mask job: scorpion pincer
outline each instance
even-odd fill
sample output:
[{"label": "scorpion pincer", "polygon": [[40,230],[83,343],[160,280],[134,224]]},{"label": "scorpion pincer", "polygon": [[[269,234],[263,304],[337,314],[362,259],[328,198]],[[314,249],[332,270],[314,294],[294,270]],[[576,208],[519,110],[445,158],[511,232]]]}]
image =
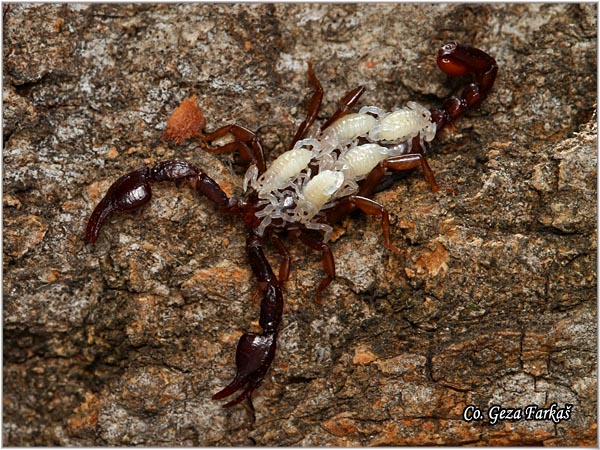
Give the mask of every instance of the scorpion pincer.
[{"label": "scorpion pincer", "polygon": [[[209,152],[221,153],[237,150],[250,164],[244,179],[244,195],[240,198],[229,197],[213,179],[191,163],[177,160],[164,161],[129,173],[115,181],[91,214],[85,234],[85,243],[96,243],[101,228],[111,214],[138,209],[151,200],[151,182],[188,180],[193,188],[225,212],[242,218],[247,230],[246,249],[248,260],[262,296],[259,323],[262,333],[244,333],[239,342],[236,354],[236,375],[229,385],[215,395],[212,399],[223,399],[241,391],[239,395],[224,406],[232,406],[251,396],[266,375],[275,355],[278,328],[282,320],[283,308],[282,285],[289,279],[290,257],[281,237],[285,233],[297,238],[307,246],[322,253],[323,266],[326,276],[317,287],[317,299],[336,275],[333,255],[328,244],[333,224],[355,209],[380,218],[385,247],[394,252],[401,253],[391,242],[389,217],[385,208],[370,198],[388,171],[405,171],[421,167],[433,192],[440,189],[425,156],[426,149],[439,131],[482,102],[492,89],[498,70],[495,59],[481,50],[453,42],[443,46],[438,52],[437,63],[442,71],[451,76],[473,75],[474,80],[464,88],[460,96],[450,96],[440,107],[429,110],[414,101],[389,113],[375,106],[365,106],[357,113],[349,113],[365,91],[361,85],[343,97],[337,110],[313,138],[307,135],[317,117],[323,97],[323,90],[309,62],[308,76],[314,91],[309,102],[306,118],[299,127],[287,150],[267,168],[262,143],[256,133],[238,125],[227,125],[209,133],[199,132],[195,135]],[[283,260],[276,276],[262,248],[268,241],[275,245]],[[227,134],[234,136],[234,142],[213,148],[207,144]]]}]

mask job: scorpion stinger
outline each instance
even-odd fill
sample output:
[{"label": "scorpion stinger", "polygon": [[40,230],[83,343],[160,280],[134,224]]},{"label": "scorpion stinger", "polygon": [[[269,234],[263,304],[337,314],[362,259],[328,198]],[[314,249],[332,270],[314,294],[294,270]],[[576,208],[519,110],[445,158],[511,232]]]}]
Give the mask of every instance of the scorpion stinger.
[{"label": "scorpion stinger", "polygon": [[[318,117],[324,92],[309,62],[308,77],[313,89],[305,119],[298,128],[288,148],[267,167],[263,146],[257,134],[239,125],[225,125],[209,133],[199,132],[207,123],[191,97],[175,119],[168,122],[164,138],[180,143],[189,138],[199,138],[204,149],[216,154],[236,151],[250,165],[244,177],[244,194],[239,198],[229,198],[216,182],[192,164],[182,161],[166,161],[128,173],[114,182],[92,213],[87,224],[85,242],[95,244],[101,228],[110,214],[138,209],[151,200],[151,182],[190,180],[192,187],[227,213],[240,217],[247,230],[246,253],[261,295],[259,324],[262,331],[244,333],[238,343],[236,354],[236,375],[228,385],[212,397],[217,400],[239,394],[223,406],[233,406],[249,398],[263,380],[275,356],[278,330],[282,320],[283,306],[282,286],[289,278],[291,259],[281,237],[291,235],[310,248],[321,253],[325,277],[317,287],[317,300],[335,277],[335,260],[328,242],[333,230],[332,225],[356,209],[380,219],[385,248],[396,253],[402,253],[392,242],[389,215],[385,207],[370,198],[390,171],[405,171],[420,167],[433,192],[440,189],[424,154],[425,147],[434,140],[438,131],[481,103],[491,90],[498,70],[495,60],[483,51],[455,43],[448,43],[439,52],[437,62],[442,71],[452,76],[474,74],[475,82],[466,86],[460,97],[449,97],[439,109],[429,110],[414,101],[388,112],[375,106],[365,106],[356,113],[349,112],[366,89],[360,86],[348,92],[341,100],[341,104],[315,137],[307,138],[308,131]],[[265,242],[274,245],[282,259],[277,278],[263,251]],[[232,135],[234,141],[219,147],[210,147],[205,144],[226,135]]]},{"label": "scorpion stinger", "polygon": [[432,119],[436,124],[438,131],[461,116],[469,109],[476,107],[484,100],[494,84],[498,69],[495,59],[481,50],[455,42],[451,42],[443,46],[438,52],[437,63],[440,69],[450,76],[458,76],[471,73],[475,75],[476,83],[471,83],[465,87],[460,97],[452,96],[445,101],[441,109],[433,109],[431,113]]}]

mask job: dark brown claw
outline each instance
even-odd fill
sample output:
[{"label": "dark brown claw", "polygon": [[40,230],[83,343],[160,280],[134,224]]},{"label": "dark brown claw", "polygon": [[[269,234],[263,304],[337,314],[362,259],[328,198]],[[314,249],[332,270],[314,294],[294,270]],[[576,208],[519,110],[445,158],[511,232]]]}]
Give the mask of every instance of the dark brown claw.
[{"label": "dark brown claw", "polygon": [[108,217],[115,212],[123,212],[137,209],[148,203],[152,196],[150,182],[178,181],[186,179],[191,181],[193,187],[199,192],[221,207],[228,207],[229,199],[216,182],[194,166],[184,161],[170,160],[161,162],[151,167],[139,169],[123,176],[113,183],[106,194],[96,207],[91,215],[86,228],[85,242],[88,244],[96,242],[101,228]]},{"label": "dark brown claw", "polygon": [[238,397],[224,405],[224,407],[230,407],[236,405],[249,397],[262,381],[274,357],[276,346],[276,332],[264,332],[260,334],[250,333],[244,334],[240,339],[236,353],[236,362],[237,372],[235,377],[231,383],[212,397],[213,400],[218,400],[232,395],[239,390],[244,389]]},{"label": "dark brown claw", "polygon": [[112,213],[136,209],[149,202],[151,198],[151,189],[147,179],[147,169],[141,169],[123,176],[113,183],[104,197],[95,208],[88,222],[86,230],[85,242],[89,244],[97,241],[99,231],[106,220]]}]

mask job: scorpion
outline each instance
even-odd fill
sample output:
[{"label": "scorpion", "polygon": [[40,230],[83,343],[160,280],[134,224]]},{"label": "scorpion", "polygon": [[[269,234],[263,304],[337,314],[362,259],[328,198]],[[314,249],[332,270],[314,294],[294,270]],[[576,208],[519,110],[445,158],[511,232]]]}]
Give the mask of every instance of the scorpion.
[{"label": "scorpion", "polygon": [[[249,263],[262,297],[259,317],[260,333],[245,332],[240,338],[235,355],[236,373],[231,383],[213,396],[213,401],[238,396],[223,406],[230,407],[248,399],[264,379],[276,352],[278,328],[282,320],[284,302],[282,288],[291,271],[290,255],[281,238],[286,233],[322,254],[322,264],[326,276],[316,288],[317,301],[335,276],[335,262],[329,243],[333,224],[355,210],[380,218],[385,248],[395,253],[402,252],[391,243],[389,215],[385,207],[370,198],[390,172],[411,170],[420,167],[432,191],[440,190],[424,153],[438,132],[481,103],[492,89],[498,69],[495,59],[480,49],[450,41],[439,49],[436,65],[449,76],[471,75],[475,80],[467,85],[459,96],[449,96],[440,107],[429,110],[414,101],[390,113],[373,106],[365,106],[356,113],[349,113],[366,89],[360,86],[346,93],[341,100],[338,108],[313,137],[307,137],[321,107],[324,91],[314,72],[311,62],[308,63],[308,77],[313,89],[305,118],[299,126],[288,148],[267,167],[264,149],[258,134],[236,124],[223,126],[210,133],[203,133],[206,121],[200,113],[197,132],[189,134],[198,137],[207,151],[216,153],[237,152],[249,165],[243,181],[244,194],[241,198],[229,197],[211,177],[188,161],[168,160],[130,172],[115,181],[93,211],[87,224],[85,242],[90,245],[96,242],[101,228],[111,214],[138,209],[150,201],[152,194],[150,183],[188,180],[192,187],[226,213],[241,217],[247,229],[246,250]],[[273,244],[282,259],[276,276],[262,248],[266,242]],[[233,141],[220,146],[208,146],[226,135],[233,136]]]}]

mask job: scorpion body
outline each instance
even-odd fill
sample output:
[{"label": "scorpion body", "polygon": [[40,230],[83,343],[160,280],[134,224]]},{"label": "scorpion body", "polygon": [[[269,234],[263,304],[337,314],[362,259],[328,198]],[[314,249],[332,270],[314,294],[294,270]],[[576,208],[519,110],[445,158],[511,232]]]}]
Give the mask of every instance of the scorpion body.
[{"label": "scorpion body", "polygon": [[[220,147],[206,147],[207,151],[218,153],[237,151],[250,165],[244,178],[244,197],[229,198],[215,181],[191,163],[174,160],[160,162],[151,167],[139,169],[123,176],[114,182],[92,213],[87,225],[85,239],[87,243],[96,243],[102,225],[111,214],[139,208],[149,202],[152,195],[150,182],[188,180],[193,188],[228,214],[241,216],[247,228],[246,249],[249,263],[262,296],[259,319],[260,333],[245,333],[240,339],[236,353],[236,375],[230,384],[212,397],[216,400],[226,398],[241,390],[240,394],[224,406],[232,406],[251,396],[266,374],[275,354],[278,328],[281,322],[283,310],[282,285],[288,280],[290,271],[290,256],[280,236],[285,233],[297,238],[307,246],[322,253],[325,276],[317,288],[317,299],[335,277],[335,265],[333,255],[327,243],[334,223],[357,208],[368,215],[380,217],[385,247],[396,253],[401,252],[391,243],[389,217],[385,208],[370,198],[389,171],[403,171],[421,167],[432,191],[440,190],[425,156],[426,148],[439,131],[482,102],[493,86],[498,69],[494,58],[480,50],[453,42],[441,47],[436,60],[442,71],[453,77],[472,73],[476,81],[466,86],[461,95],[448,98],[440,108],[429,110],[415,102],[409,102],[407,106],[388,113],[374,106],[363,107],[358,113],[348,113],[359,100],[365,89],[361,86],[347,93],[336,111],[323,125],[316,137],[307,136],[319,112],[323,96],[323,90],[309,62],[308,75],[314,91],[309,102],[306,119],[301,123],[287,150],[267,168],[262,144],[256,134],[238,125],[227,125],[210,133],[198,132],[195,137],[209,143],[230,133],[235,141]],[[263,251],[264,242],[271,242],[282,257],[279,273],[275,274]],[[204,117],[198,114],[202,129],[205,124]]]},{"label": "scorpion body", "polygon": [[[290,223],[300,222],[309,229],[321,230],[325,233],[324,242],[328,242],[332,227],[323,223],[324,213],[317,217],[320,212],[333,206],[336,199],[356,193],[359,188],[357,182],[363,179],[377,164],[394,156],[401,156],[411,151],[413,138],[418,138],[420,148],[435,137],[436,124],[431,120],[431,114],[427,109],[415,102],[409,102],[407,106],[390,113],[373,106],[365,106],[358,114],[348,114],[336,120],[315,139],[311,138],[296,142],[294,148],[284,153],[258,178],[258,171],[252,167],[248,170],[245,186],[249,185],[258,193],[259,205],[266,205],[258,214],[262,221],[257,230],[262,237],[266,228],[270,226],[274,218]],[[311,166],[318,167],[318,174],[311,178]],[[362,140],[369,143],[359,145]]]}]

